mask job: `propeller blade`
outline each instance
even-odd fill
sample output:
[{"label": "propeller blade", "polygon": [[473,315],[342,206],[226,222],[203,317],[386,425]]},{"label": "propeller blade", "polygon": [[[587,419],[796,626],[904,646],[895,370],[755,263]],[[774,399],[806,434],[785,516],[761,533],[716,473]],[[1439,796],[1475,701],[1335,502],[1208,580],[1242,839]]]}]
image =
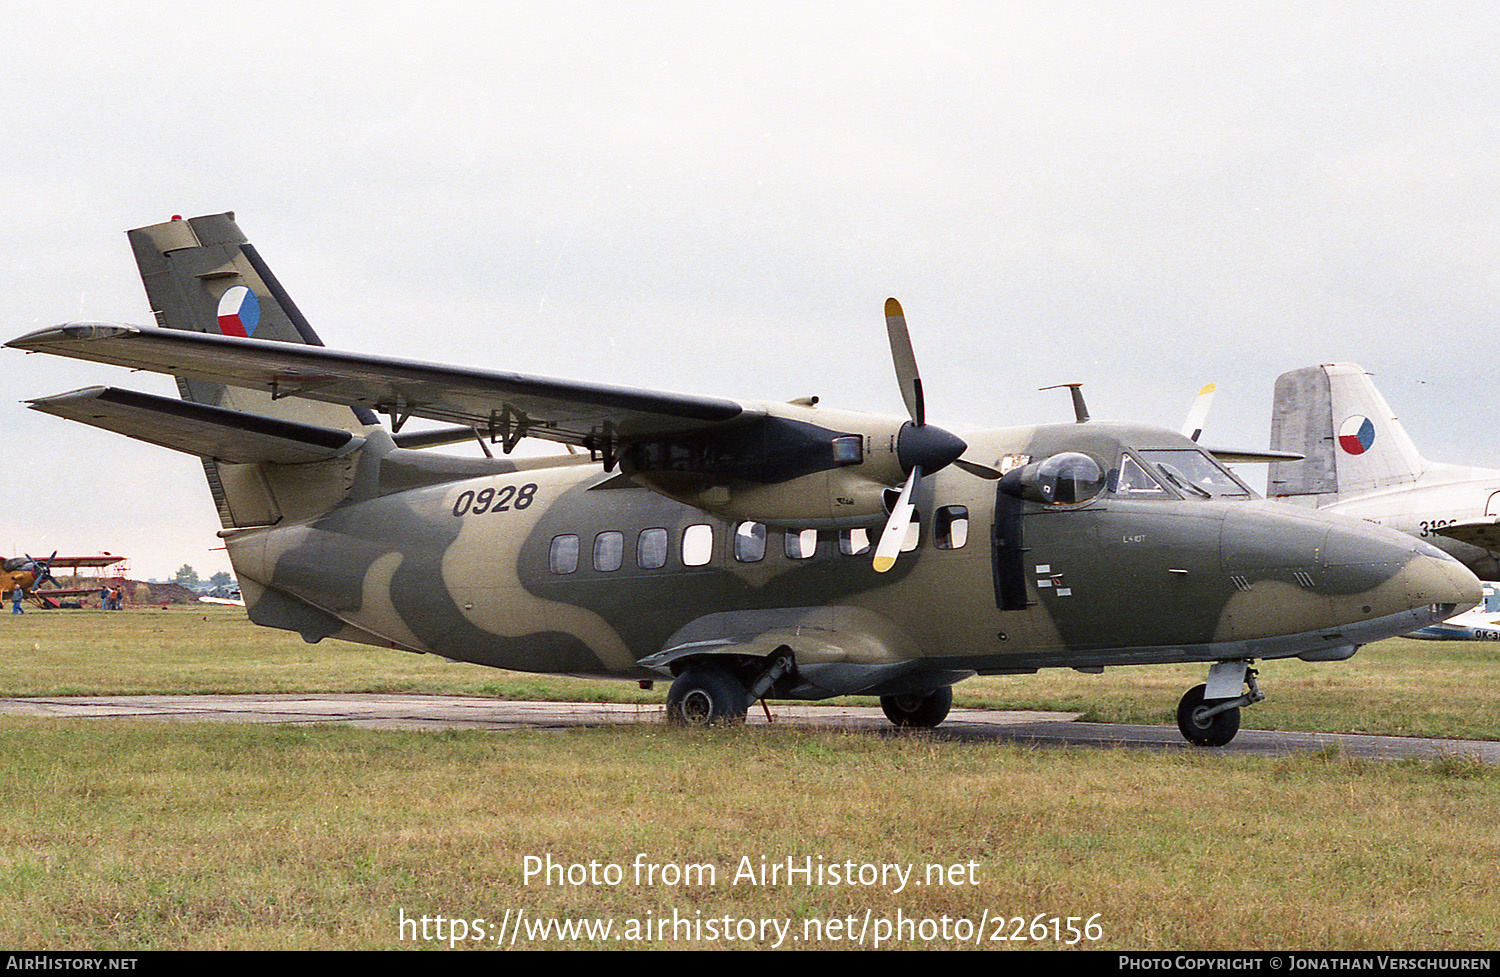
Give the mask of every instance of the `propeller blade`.
[{"label": "propeller blade", "polygon": [[904,402],[913,423],[919,427],[925,425],[925,406],[921,383],[903,310],[896,298],[887,298],[885,305],[885,311],[889,340],[897,377]]},{"label": "propeller blade", "polygon": [[921,476],[921,466],[913,468],[898,497],[875,550],[873,565],[876,572],[883,573],[891,569],[894,565],[909,528],[914,507],[913,498],[915,487]]},{"label": "propeller blade", "polygon": [[974,462],[958,459],[951,463],[970,474],[987,480],[997,480],[1003,476],[998,470]]},{"label": "propeller blade", "polygon": [[1181,434],[1195,442],[1199,440],[1207,417],[1216,388],[1215,384],[1209,383],[1200,390],[1192,405],[1184,423]]}]

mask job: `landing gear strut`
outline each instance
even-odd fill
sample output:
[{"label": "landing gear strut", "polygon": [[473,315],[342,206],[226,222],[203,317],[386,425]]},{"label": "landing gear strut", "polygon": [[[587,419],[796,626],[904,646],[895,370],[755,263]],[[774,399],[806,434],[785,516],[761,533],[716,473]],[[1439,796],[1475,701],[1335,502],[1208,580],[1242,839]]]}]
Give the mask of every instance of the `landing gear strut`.
[{"label": "landing gear strut", "polygon": [[[1257,672],[1244,661],[1216,662],[1211,668],[1208,682],[1191,688],[1182,698],[1177,709],[1178,727],[1185,739],[1197,746],[1224,746],[1234,738],[1240,727],[1240,709],[1265,699],[1256,682]],[[1235,696],[1242,686],[1248,687],[1248,691]]]}]

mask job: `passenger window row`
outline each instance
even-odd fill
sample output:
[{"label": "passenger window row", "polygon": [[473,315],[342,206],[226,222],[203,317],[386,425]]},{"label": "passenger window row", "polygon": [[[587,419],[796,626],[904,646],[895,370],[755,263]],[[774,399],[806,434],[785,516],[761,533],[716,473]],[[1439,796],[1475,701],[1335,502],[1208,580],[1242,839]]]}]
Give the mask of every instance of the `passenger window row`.
[{"label": "passenger window row", "polygon": [[[933,545],[938,549],[960,549],[967,543],[968,514],[965,506],[944,506],[935,511],[933,522]],[[763,523],[744,521],[734,528],[732,550],[736,563],[759,563],[767,554],[768,529]],[[671,539],[666,528],[648,528],[639,533],[635,542],[634,565],[641,569],[660,569],[667,564]],[[684,528],[678,552],[683,566],[694,567],[706,565],[713,559],[714,533],[712,525],[696,524]],[[594,570],[608,572],[620,569],[625,562],[626,540],[622,531],[599,532],[593,539],[591,560]],[[577,534],[561,534],[552,538],[548,563],[553,574],[571,574],[579,568],[582,542]],[[819,554],[820,535],[816,529],[784,531],[782,551],[787,560],[807,560]],[[866,555],[873,547],[870,530],[858,528],[838,532],[838,551],[844,556]],[[901,551],[910,552],[920,545],[920,525],[915,513]]]}]

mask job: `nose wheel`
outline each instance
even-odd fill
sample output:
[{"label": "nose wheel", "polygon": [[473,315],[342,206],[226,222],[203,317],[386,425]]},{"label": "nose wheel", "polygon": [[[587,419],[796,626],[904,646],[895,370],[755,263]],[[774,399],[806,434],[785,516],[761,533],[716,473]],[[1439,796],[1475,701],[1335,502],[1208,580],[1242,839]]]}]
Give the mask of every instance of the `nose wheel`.
[{"label": "nose wheel", "polygon": [[[1239,731],[1241,722],[1240,709],[1265,699],[1256,682],[1256,671],[1243,661],[1216,662],[1211,668],[1208,682],[1189,689],[1180,700],[1177,711],[1177,721],[1180,732],[1192,745],[1210,747],[1227,745]],[[1249,690],[1236,695],[1245,686]]]}]

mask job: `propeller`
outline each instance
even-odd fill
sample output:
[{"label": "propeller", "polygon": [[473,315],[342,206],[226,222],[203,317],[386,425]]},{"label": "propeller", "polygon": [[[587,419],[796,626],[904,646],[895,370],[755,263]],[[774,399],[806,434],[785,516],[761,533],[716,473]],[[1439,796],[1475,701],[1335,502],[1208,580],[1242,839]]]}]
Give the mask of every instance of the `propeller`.
[{"label": "propeller", "polygon": [[1217,387],[1214,383],[1210,383],[1201,388],[1185,420],[1181,433],[1195,442],[1199,440]]},{"label": "propeller", "polygon": [[37,560],[26,553],[26,558],[31,562],[33,575],[33,589],[37,588],[46,581],[50,580],[56,585],[61,586],[52,575],[50,569],[50,563],[56,558],[58,550],[54,551],[46,560]]},{"label": "propeller", "polygon": [[911,421],[901,426],[897,439],[897,459],[902,469],[909,473],[894,505],[875,549],[873,564],[877,572],[886,572],[893,566],[912,520],[915,496],[924,473],[933,473],[953,463],[965,471],[983,478],[998,479],[1001,473],[986,466],[960,459],[968,444],[949,431],[926,423],[924,394],[903,310],[896,298],[887,298],[885,305],[887,328],[896,376]]}]

